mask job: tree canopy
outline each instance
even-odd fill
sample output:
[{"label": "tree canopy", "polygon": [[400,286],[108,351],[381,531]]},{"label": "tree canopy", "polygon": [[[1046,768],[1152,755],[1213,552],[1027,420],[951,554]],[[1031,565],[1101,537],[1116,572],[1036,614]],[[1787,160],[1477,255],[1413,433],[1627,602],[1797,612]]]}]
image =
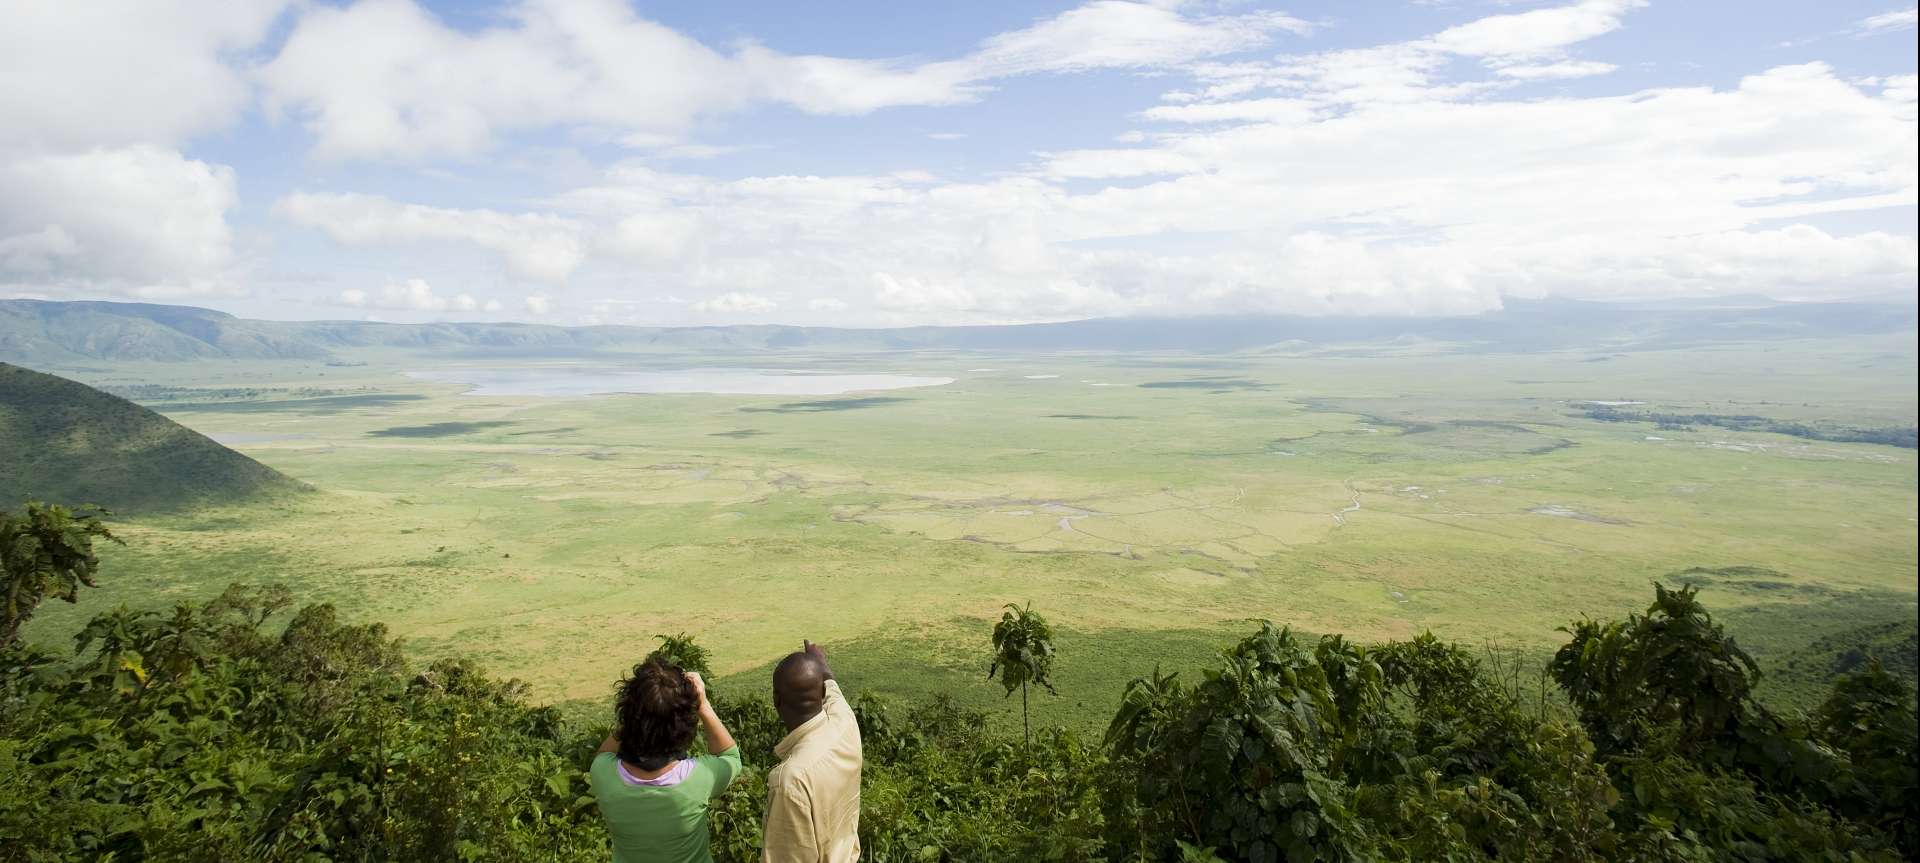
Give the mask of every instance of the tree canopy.
[{"label": "tree canopy", "polygon": [[117,541],[102,520],[106,513],[102,511],[76,513],[65,506],[27,501],[18,515],[0,510],[0,646],[14,643],[21,629],[45,599],[53,598],[72,603],[77,602],[79,587],[93,586],[98,560],[91,547],[95,538]]}]

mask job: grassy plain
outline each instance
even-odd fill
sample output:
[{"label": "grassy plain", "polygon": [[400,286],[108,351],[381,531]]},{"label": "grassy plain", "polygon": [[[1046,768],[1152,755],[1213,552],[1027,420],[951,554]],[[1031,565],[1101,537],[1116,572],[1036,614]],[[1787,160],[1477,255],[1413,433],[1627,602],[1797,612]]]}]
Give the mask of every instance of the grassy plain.
[{"label": "grassy plain", "polygon": [[1018,708],[985,679],[988,633],[1002,603],[1031,601],[1061,629],[1060,698],[1039,705],[1037,715],[1087,725],[1107,715],[1124,681],[1154,667],[1190,668],[1260,618],[1364,640],[1435,634],[1541,654],[1562,640],[1554,628],[1582,615],[1619,616],[1646,606],[1651,581],[1687,571],[1765,660],[1849,627],[1915,619],[1916,451],[1885,446],[1815,442],[1770,434],[1597,422],[1580,415],[1579,400],[1633,401],[1671,412],[1749,414],[1864,427],[1915,423],[1915,344],[1907,337],[1730,345],[1681,351],[1466,355],[1418,350],[1219,357],[943,353],[753,357],[631,355],[568,360],[597,365],[778,367],[953,376],[951,385],[845,396],[634,395],[562,398],[476,396],[403,376],[402,371],[507,361],[365,352],[362,366],[228,361],[47,369],[99,385],[150,384],[147,403],[318,490],[266,505],[139,519],[116,528],[129,544],[109,551],[103,590],[42,614],[28,634],[52,642],[113,601],[142,607],[213,595],[231,580],[281,581],[360,618],[384,620],[422,656],[461,652],[530,682],[542,699],[599,699],[659,632],[692,632],[714,651],[725,686],[761,686],[758,670],[806,637],[828,644],[850,683],[910,696],[943,690],[1016,723]]}]

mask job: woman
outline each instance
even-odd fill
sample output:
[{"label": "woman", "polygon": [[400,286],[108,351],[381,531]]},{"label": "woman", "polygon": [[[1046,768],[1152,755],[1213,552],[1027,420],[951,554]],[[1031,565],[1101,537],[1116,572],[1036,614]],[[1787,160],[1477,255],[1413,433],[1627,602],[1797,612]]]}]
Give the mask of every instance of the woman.
[{"label": "woman", "polygon": [[[738,747],[708,701],[702,676],[682,670],[656,654],[634,668],[633,675],[622,683],[616,701],[616,727],[600,748],[591,767],[591,786],[609,830],[615,863],[710,863],[708,807],[743,769]],[[709,755],[689,757],[688,750],[694,739],[696,718],[705,733]]]}]

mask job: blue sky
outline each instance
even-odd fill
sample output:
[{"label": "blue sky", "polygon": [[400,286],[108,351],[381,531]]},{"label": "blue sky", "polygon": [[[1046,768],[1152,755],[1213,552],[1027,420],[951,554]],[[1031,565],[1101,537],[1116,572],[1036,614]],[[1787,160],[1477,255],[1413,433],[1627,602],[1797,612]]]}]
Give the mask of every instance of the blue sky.
[{"label": "blue sky", "polygon": [[1513,296],[1631,299],[1750,294],[1802,300],[1913,295],[1916,275],[1915,7],[1898,2],[1755,3],[1636,0],[1267,4],[1242,2],[629,4],[618,0],[297,3],[173,0],[138,4],[28,2],[0,36],[0,296],[178,301],[265,318],[482,319],[666,325],[757,322],[874,325],[1257,312],[1430,314],[1484,311]]}]

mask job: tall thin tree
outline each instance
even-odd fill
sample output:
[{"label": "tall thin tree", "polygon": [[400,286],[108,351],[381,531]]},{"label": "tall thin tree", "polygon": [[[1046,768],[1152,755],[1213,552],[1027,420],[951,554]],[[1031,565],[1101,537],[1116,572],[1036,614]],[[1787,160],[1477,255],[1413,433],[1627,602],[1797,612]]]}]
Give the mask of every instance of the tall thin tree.
[{"label": "tall thin tree", "polygon": [[1024,608],[1010,602],[993,632],[995,657],[988,673],[989,680],[998,675],[1008,697],[1018,688],[1022,696],[1023,731],[1027,748],[1031,748],[1031,732],[1028,693],[1029,684],[1045,688],[1050,693],[1057,694],[1050,680],[1055,651],[1050,627],[1042,616],[1031,610],[1031,602]]}]

